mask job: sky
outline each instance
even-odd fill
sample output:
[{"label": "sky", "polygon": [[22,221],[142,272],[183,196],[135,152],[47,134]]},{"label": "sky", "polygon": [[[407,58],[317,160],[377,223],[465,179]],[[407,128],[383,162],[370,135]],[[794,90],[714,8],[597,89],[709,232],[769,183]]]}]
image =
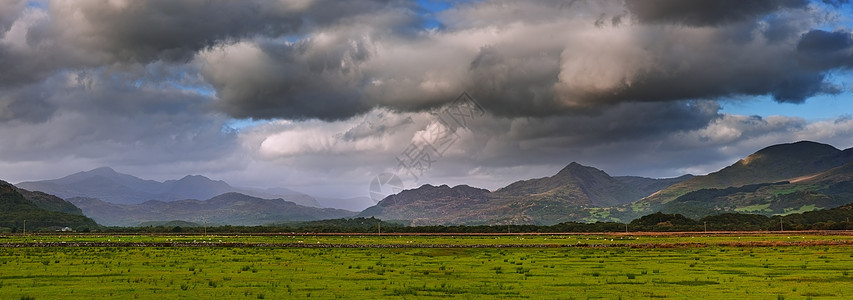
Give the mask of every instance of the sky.
[{"label": "sky", "polygon": [[371,182],[398,178],[405,189],[427,184],[470,185],[494,190],[518,180],[552,175],[571,162],[597,167],[613,175],[635,175],[659,178],[713,172],[766,146],[809,139],[844,149],[853,147],[853,15],[848,1],[766,0],[742,1],[671,0],[474,1],[332,0],[253,1],[197,0],[62,0],[50,1],[0,0],[0,173],[0,179],[10,182],[50,179],[105,166],[146,179],[168,180],[194,173],[240,186],[289,188],[317,196],[343,198],[369,196]]}]

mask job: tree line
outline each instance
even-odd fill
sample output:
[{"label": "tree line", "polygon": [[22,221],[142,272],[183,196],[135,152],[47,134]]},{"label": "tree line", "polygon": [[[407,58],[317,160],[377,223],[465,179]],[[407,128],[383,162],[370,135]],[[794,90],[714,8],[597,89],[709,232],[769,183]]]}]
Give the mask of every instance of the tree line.
[{"label": "tree line", "polygon": [[754,214],[730,213],[708,216],[695,220],[680,214],[668,214],[659,212],[644,216],[627,223],[609,222],[584,223],[578,222],[566,222],[548,226],[534,225],[450,225],[410,226],[402,221],[387,221],[374,218],[349,218],[290,223],[261,226],[203,226],[197,225],[179,226],[104,227],[99,231],[121,233],[297,233],[519,233],[604,232],[633,232],[652,231],[659,232],[686,231],[769,231],[792,230],[853,230],[853,225],[850,221],[853,216],[853,203],[836,208],[772,217]]}]

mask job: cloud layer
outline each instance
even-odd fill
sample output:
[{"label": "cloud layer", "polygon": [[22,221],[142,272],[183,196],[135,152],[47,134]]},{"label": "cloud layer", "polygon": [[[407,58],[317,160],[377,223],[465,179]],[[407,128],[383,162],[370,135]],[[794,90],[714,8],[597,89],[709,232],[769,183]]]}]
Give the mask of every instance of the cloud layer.
[{"label": "cloud layer", "polygon": [[[663,176],[710,171],[768,144],[811,138],[849,148],[852,124],[848,116],[818,121],[789,116],[760,117],[723,114],[718,101],[749,101],[754,97],[769,97],[779,102],[800,103],[819,96],[845,97],[850,94],[843,82],[853,65],[853,35],[848,27],[851,7],[844,1],[768,0],[746,1],[629,0],[585,1],[461,1],[442,11],[428,11],[412,0],[183,1],[73,0],[0,1],[0,139],[0,169],[8,180],[51,178],[90,167],[110,165],[143,175],[169,177],[190,173],[216,174],[252,185],[293,185],[351,195],[378,172],[394,171],[395,157],[428,128],[437,127],[434,113],[466,90],[488,113],[459,133],[460,139],[421,181],[477,184],[493,188],[519,178],[547,175],[572,160],[601,167],[612,173]],[[234,119],[255,119],[255,126],[234,126]]]},{"label": "cloud layer", "polygon": [[461,3],[436,15],[442,26],[438,29],[423,29],[424,15],[416,4],[404,1],[118,1],[51,1],[40,6],[25,6],[23,1],[6,2],[0,23],[5,32],[0,54],[3,69],[1,86],[18,86],[40,82],[58,72],[94,68],[125,69],[159,63],[192,69],[216,92],[213,101],[221,112],[235,118],[342,120],[380,107],[398,111],[420,111],[438,107],[463,90],[477,97],[488,110],[499,116],[524,117],[596,111],[623,102],[652,102],[768,95],[781,102],[801,102],[816,95],[841,93],[841,87],[828,75],[849,69],[853,44],[848,30],[827,31],[822,28],[841,24],[835,9],[846,7],[838,3],[813,3],[801,0],[726,2],[652,0],[620,1],[489,1]]},{"label": "cloud layer", "polygon": [[401,111],[416,111],[438,107],[463,89],[476,96],[488,110],[500,116],[523,117],[573,113],[600,110],[621,102],[650,102],[769,95],[778,101],[800,103],[815,95],[840,93],[842,88],[827,75],[848,69],[851,45],[845,43],[846,31],[828,32],[813,28],[832,24],[834,7],[799,1],[763,1],[712,3],[704,1],[576,1],[572,2],[552,1],[486,1],[460,5],[439,15],[444,25],[440,30],[413,30],[419,16],[409,10],[391,5],[367,15],[355,15],[323,26],[293,42],[261,38],[206,50],[197,57],[204,77],[217,89],[223,111],[237,117],[335,120],[355,116],[377,107]]}]

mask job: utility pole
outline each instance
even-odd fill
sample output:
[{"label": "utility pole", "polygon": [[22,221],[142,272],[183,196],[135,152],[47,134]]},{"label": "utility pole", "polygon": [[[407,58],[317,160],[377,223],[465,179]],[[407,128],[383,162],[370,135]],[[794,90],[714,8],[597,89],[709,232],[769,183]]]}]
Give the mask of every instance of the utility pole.
[{"label": "utility pole", "polygon": [[26,220],[23,220],[23,235],[26,235]]},{"label": "utility pole", "polygon": [[708,233],[707,232],[707,221],[703,221],[704,225],[704,232]]},{"label": "utility pole", "polygon": [[625,227],[625,232],[628,233],[628,225],[626,222]]},{"label": "utility pole", "polygon": [[378,224],[378,235],[381,236],[381,219]]}]

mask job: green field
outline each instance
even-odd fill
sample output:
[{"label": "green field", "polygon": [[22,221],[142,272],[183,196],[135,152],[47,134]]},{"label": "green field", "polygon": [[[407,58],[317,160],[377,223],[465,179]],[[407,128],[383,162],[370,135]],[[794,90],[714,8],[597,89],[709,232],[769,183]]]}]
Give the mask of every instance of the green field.
[{"label": "green field", "polygon": [[[842,298],[849,296],[853,283],[853,238],[845,235],[806,235],[790,233],[772,235],[750,234],[734,235],[728,234],[672,236],[634,235],[456,236],[96,236],[5,236],[0,240],[0,285],[0,299],[58,299],[119,298],[125,299],[202,298],[278,299],[299,297],[326,298],[428,297],[495,298],[502,297],[568,299],[696,298],[817,299]],[[99,246],[55,246],[61,243],[107,243]],[[127,243],[162,243],[157,246],[133,246]],[[348,245],[356,248],[318,248],[329,245]],[[450,245],[485,247],[481,248],[446,248]],[[412,248],[376,248],[385,245]],[[294,247],[280,246],[293,243]]]}]

